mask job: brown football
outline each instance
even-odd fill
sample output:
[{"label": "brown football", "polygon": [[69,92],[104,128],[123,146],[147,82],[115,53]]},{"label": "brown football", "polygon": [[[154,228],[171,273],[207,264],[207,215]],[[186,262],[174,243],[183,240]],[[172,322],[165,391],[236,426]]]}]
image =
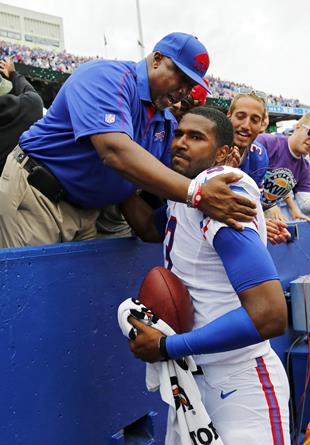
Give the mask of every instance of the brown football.
[{"label": "brown football", "polygon": [[150,270],[146,275],[141,285],[138,298],[145,306],[151,309],[153,313],[163,320],[178,333],[188,332],[192,329],[194,320],[194,312],[191,297],[186,287],[182,282],[175,274],[161,266],[157,266]]}]

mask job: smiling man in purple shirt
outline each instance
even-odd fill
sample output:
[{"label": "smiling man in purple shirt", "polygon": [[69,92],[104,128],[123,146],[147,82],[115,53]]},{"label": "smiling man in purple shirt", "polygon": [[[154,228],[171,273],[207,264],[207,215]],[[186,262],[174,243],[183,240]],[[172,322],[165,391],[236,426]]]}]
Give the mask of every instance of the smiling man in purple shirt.
[{"label": "smiling man in purple shirt", "polygon": [[[301,213],[294,204],[293,200],[288,200],[288,205],[293,219],[304,219],[310,221],[305,215],[310,215],[310,164],[305,158],[310,152],[310,113],[307,113],[299,120],[295,127],[293,134],[288,137],[279,134],[273,135],[263,134],[258,136],[256,141],[264,145],[267,151],[269,159],[269,169],[284,168],[290,170],[296,183],[293,189],[296,201],[301,211]],[[280,209],[276,206],[270,210],[279,216]]]}]

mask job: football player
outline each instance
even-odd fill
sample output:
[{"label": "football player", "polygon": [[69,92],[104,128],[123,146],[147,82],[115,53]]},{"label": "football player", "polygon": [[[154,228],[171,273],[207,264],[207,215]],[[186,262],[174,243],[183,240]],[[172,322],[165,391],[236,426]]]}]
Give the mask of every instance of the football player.
[{"label": "football player", "polygon": [[171,147],[172,166],[174,170],[192,178],[192,202],[188,205],[169,201],[167,209],[162,208],[154,214],[142,201],[134,211],[133,204],[140,199],[135,196],[130,203],[123,206],[123,212],[138,233],[150,241],[163,240],[165,266],[176,274],[188,288],[193,300],[195,315],[194,329],[190,332],[166,337],[160,332],[133,318],[130,321],[138,331],[136,339],[130,342],[130,347],[135,356],[147,362],[154,362],[165,359],[178,359],[192,354],[201,374],[196,377],[203,401],[216,429],[225,444],[236,445],[280,444],[290,445],[288,408],[289,388],[284,368],[268,341],[272,337],[280,335],[285,331],[287,319],[286,303],[276,269],[266,247],[266,227],[260,201],[260,192],[255,182],[245,174],[233,187],[234,191],[255,201],[258,211],[256,219],[252,222],[244,224],[244,230],[239,232],[218,221],[210,218],[198,209],[196,205],[199,201],[200,185],[220,174],[233,170],[224,164],[233,142],[233,129],[230,121],[224,114],[214,109],[200,107],[193,109],[182,118]]}]

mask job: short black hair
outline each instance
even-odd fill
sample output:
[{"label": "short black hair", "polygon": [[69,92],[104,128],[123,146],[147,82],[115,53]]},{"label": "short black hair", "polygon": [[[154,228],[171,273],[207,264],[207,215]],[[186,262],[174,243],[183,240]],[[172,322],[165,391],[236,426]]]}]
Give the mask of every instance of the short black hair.
[{"label": "short black hair", "polygon": [[185,114],[191,114],[200,115],[211,121],[215,123],[216,127],[215,128],[215,133],[216,139],[220,147],[224,145],[232,146],[234,138],[234,130],[231,122],[227,116],[222,112],[214,108],[203,106],[197,106],[199,107],[194,107]]}]

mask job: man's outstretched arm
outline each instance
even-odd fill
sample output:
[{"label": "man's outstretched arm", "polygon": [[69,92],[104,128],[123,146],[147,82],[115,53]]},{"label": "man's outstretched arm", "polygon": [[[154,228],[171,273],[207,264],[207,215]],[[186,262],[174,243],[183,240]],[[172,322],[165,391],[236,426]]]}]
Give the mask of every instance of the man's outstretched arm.
[{"label": "man's outstretched arm", "polygon": [[[132,182],[138,184],[142,189],[166,198],[179,202],[186,202],[190,180],[168,168],[124,133],[107,133],[90,136],[91,141],[103,162],[108,166],[116,170],[123,176]],[[245,197],[231,191],[228,185],[239,180],[241,175],[233,173],[228,173],[211,179],[208,183],[202,185],[202,198],[199,209],[214,219],[221,221],[239,230],[243,228],[241,222],[247,222],[252,220],[256,213],[256,204]]]}]

